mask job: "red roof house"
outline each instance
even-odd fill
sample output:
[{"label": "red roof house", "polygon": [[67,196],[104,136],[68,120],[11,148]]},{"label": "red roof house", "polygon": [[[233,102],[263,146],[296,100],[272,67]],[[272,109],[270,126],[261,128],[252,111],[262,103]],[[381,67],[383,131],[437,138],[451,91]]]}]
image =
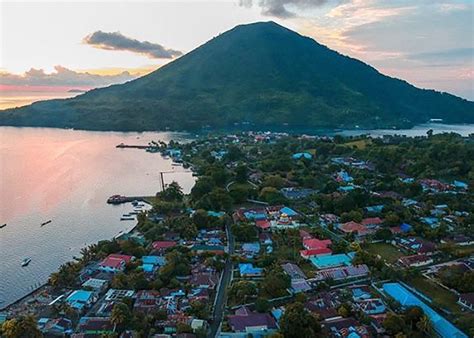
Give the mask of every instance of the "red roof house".
[{"label": "red roof house", "polygon": [[152,243],[152,247],[154,250],[163,251],[169,248],[176,246],[176,242],[174,241],[156,241]]},{"label": "red roof house", "polygon": [[311,239],[307,239],[303,240],[303,245],[305,248],[309,250],[314,249],[321,249],[326,248],[332,244],[332,241],[329,239],[322,240],[313,238],[309,238]]},{"label": "red roof house", "polygon": [[111,254],[107,257],[103,260],[103,261],[99,263],[99,269],[108,272],[116,272],[123,271],[125,268],[126,264],[130,262],[133,258],[133,256],[117,254]]}]

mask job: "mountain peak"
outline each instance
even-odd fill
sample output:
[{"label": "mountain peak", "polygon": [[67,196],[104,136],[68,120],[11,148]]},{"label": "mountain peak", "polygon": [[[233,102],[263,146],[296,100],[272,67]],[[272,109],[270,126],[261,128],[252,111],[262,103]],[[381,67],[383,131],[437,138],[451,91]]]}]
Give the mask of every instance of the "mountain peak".
[{"label": "mountain peak", "polygon": [[404,126],[425,122],[434,117],[443,119],[449,123],[465,122],[474,123],[474,103],[445,93],[419,89],[403,81],[382,75],[373,68],[357,60],[344,56],[274,22],[270,21],[240,25],[222,34],[183,56],[152,73],[128,83],[90,91],[71,99],[39,102],[30,106],[4,111],[0,116],[0,125],[15,125],[61,127],[106,130],[195,130],[207,126],[215,128],[234,128],[243,124],[256,129],[305,129],[329,127],[346,128],[357,126],[364,128]]}]

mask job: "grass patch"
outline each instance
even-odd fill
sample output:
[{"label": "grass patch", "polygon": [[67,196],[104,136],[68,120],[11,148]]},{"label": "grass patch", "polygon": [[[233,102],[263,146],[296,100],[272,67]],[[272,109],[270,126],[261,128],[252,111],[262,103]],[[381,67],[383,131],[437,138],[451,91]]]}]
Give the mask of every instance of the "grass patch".
[{"label": "grass patch", "polygon": [[360,150],[362,150],[372,143],[373,142],[369,139],[361,139],[363,140],[358,140],[341,144],[346,147],[354,148],[354,147]]},{"label": "grass patch", "polygon": [[434,304],[449,311],[453,313],[453,314],[461,312],[461,307],[456,303],[458,298],[455,294],[441,287],[434,282],[422,276],[413,278],[409,283],[409,284],[419,291],[424,294],[432,300]]},{"label": "grass patch", "polygon": [[388,243],[372,243],[364,246],[363,248],[368,251],[368,252],[376,255],[380,255],[383,259],[390,263],[394,263],[395,262],[402,256],[404,256],[404,253],[394,246]]}]

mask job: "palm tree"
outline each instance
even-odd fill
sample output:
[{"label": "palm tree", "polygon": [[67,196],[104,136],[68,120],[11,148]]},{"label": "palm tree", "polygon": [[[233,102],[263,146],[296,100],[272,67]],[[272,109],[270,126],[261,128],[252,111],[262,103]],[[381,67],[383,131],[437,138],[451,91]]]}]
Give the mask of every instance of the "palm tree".
[{"label": "palm tree", "polygon": [[130,317],[131,317],[131,313],[127,305],[123,303],[119,303],[115,304],[112,310],[111,316],[111,320],[114,325],[114,332],[116,328],[116,327],[120,327],[127,323]]},{"label": "palm tree", "polygon": [[427,315],[423,315],[416,325],[418,329],[424,333],[429,336],[431,336],[433,332],[433,327],[431,322]]}]

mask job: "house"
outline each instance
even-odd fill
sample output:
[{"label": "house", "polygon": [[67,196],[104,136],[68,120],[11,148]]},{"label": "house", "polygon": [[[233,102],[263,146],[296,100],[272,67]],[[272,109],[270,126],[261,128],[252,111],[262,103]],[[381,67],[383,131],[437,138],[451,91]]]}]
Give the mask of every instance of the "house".
[{"label": "house", "polygon": [[240,332],[250,334],[254,333],[272,332],[277,330],[277,325],[275,320],[270,314],[266,313],[258,313],[250,311],[247,307],[244,306],[236,310],[234,315],[228,315],[228,322],[233,332]]},{"label": "house", "polygon": [[369,270],[368,265],[362,264],[360,265],[351,265],[343,267],[339,267],[324,269],[316,272],[314,276],[310,281],[321,281],[329,279],[332,280],[343,280],[353,278],[365,277],[369,274]]},{"label": "house", "polygon": [[340,170],[340,171],[336,173],[336,181],[339,182],[347,182],[345,183],[352,182],[354,179],[344,170]]},{"label": "house", "polygon": [[306,276],[302,270],[296,265],[292,263],[284,263],[286,264],[282,264],[281,266],[285,273],[290,276],[291,279],[306,279]]},{"label": "house", "polygon": [[69,336],[73,331],[73,325],[72,321],[66,318],[57,318],[53,319],[49,318],[40,318],[37,323],[39,328],[41,332],[47,336]]},{"label": "house", "polygon": [[224,246],[220,245],[202,245],[196,244],[191,247],[191,251],[196,251],[197,254],[208,253],[212,253],[218,255],[222,255],[225,253]]},{"label": "house", "polygon": [[266,231],[266,230],[270,229],[271,225],[270,221],[269,221],[265,219],[263,220],[258,220],[255,222],[257,227],[262,231]]},{"label": "house", "polygon": [[464,182],[460,181],[454,180],[453,185],[454,187],[459,189],[466,190],[468,189],[468,184]]},{"label": "house", "polygon": [[367,315],[375,315],[385,313],[387,309],[385,305],[381,299],[379,298],[373,298],[369,299],[364,299],[359,301],[355,303],[357,307]]},{"label": "house", "polygon": [[133,256],[117,254],[111,254],[99,263],[99,270],[106,272],[116,273],[119,272],[123,271],[125,268],[126,264],[132,261],[134,257]]},{"label": "house", "polygon": [[259,236],[259,240],[261,244],[266,245],[272,245],[273,243],[272,238],[270,233],[260,233]]},{"label": "house", "polygon": [[351,317],[346,318],[342,318],[337,318],[324,320],[322,324],[330,337],[336,337],[359,338],[366,338],[371,337],[366,327],[361,324],[355,319]]},{"label": "house", "polygon": [[108,281],[106,280],[95,278],[90,278],[82,284],[82,287],[86,288],[90,289],[89,288],[98,293],[102,292],[103,291],[107,288],[108,284]]},{"label": "house", "polygon": [[358,301],[372,298],[369,287],[366,285],[358,285],[349,287],[352,297],[354,301]]},{"label": "house", "polygon": [[351,265],[352,260],[355,254],[353,252],[346,254],[343,253],[332,255],[321,255],[309,258],[311,262],[317,269],[323,269],[341,266],[344,265],[348,266]]},{"label": "house", "polygon": [[253,242],[255,243],[244,243],[242,246],[242,248],[243,254],[247,256],[248,257],[252,257],[256,255],[260,252],[260,244],[257,242]]},{"label": "house", "polygon": [[213,271],[201,271],[195,272],[193,271],[189,282],[191,286],[195,287],[211,289],[211,290],[215,288],[218,283],[219,279],[219,275],[217,272]]},{"label": "house", "polygon": [[364,208],[367,213],[381,213],[383,211],[384,207],[384,205],[372,205],[374,206],[369,206]]},{"label": "house", "polygon": [[108,301],[119,301],[124,299],[125,298],[133,298],[135,291],[131,290],[110,289],[109,289],[105,295],[105,300]]},{"label": "house", "polygon": [[298,216],[298,213],[292,209],[288,207],[284,207],[279,210],[280,215],[286,214],[288,217],[294,217]]},{"label": "house", "polygon": [[393,245],[397,245],[407,250],[413,251],[414,253],[421,254],[432,255],[436,250],[436,245],[429,241],[422,239],[414,237],[409,237],[405,238],[398,238],[391,242]]},{"label": "house", "polygon": [[337,215],[328,213],[329,214],[324,214],[320,215],[320,221],[324,224],[334,224],[338,222],[339,222],[339,218]]},{"label": "house", "polygon": [[284,197],[290,200],[294,200],[303,199],[312,195],[316,192],[315,190],[311,189],[302,189],[290,187],[286,188],[282,188],[280,191]]},{"label": "house", "polygon": [[305,259],[309,259],[316,256],[329,255],[333,254],[332,253],[332,250],[328,248],[319,248],[321,249],[317,249],[301,250],[300,253],[301,257]]},{"label": "house", "polygon": [[205,320],[199,319],[193,319],[191,322],[191,327],[194,333],[195,332],[198,330],[204,329],[207,327],[207,323]]},{"label": "house", "polygon": [[319,318],[323,319],[335,318],[340,317],[337,311],[337,309],[341,304],[339,295],[336,292],[333,291],[329,292],[321,292],[307,300],[304,305],[306,309],[312,313],[316,314]]},{"label": "house", "polygon": [[167,241],[175,241],[175,242],[180,240],[180,234],[176,232],[168,231],[163,234],[163,237],[166,242]]},{"label": "house", "polygon": [[470,292],[472,293],[468,293],[460,294],[457,303],[466,308],[470,310],[470,311],[474,311],[474,292]]},{"label": "house", "polygon": [[157,269],[162,266],[166,264],[166,260],[165,257],[161,256],[144,256],[141,258],[142,262],[142,267],[143,271],[148,273],[152,273]]},{"label": "house", "polygon": [[301,153],[296,153],[292,155],[292,159],[297,160],[303,159],[310,160],[314,157],[313,156],[311,153],[307,152],[299,152]]},{"label": "house", "polygon": [[97,298],[93,291],[79,290],[74,290],[66,299],[66,303],[73,308],[77,310],[81,311],[86,308],[87,308],[97,301]]},{"label": "house", "polygon": [[134,311],[145,314],[151,314],[157,311],[164,300],[160,296],[159,292],[152,290],[141,290],[137,291],[133,308],[134,308]]},{"label": "house", "polygon": [[304,279],[291,279],[291,286],[290,288],[293,293],[297,293],[310,291],[312,288],[310,284]]},{"label": "house", "polygon": [[381,225],[382,225],[383,221],[381,218],[377,217],[373,217],[371,218],[366,218],[362,220],[361,224],[369,228],[377,227]]},{"label": "house", "polygon": [[263,269],[254,267],[253,264],[249,263],[240,263],[239,266],[240,277],[259,277],[263,276]]},{"label": "house", "polygon": [[442,238],[441,243],[448,243],[450,242],[456,245],[462,246],[466,246],[474,244],[474,240],[470,237],[462,234],[455,234],[445,239],[443,239]]},{"label": "house", "polygon": [[97,335],[110,334],[114,332],[114,326],[110,318],[106,317],[82,317],[79,322],[79,332],[84,334],[91,335]]},{"label": "house", "polygon": [[309,250],[314,249],[328,248],[331,244],[332,246],[332,242],[330,239],[326,239],[322,240],[314,238],[308,238],[303,240],[303,246],[307,249]]},{"label": "house", "polygon": [[177,245],[177,242],[173,241],[154,241],[152,244],[153,251],[154,250],[159,252],[163,252],[170,248],[171,248]]},{"label": "house", "polygon": [[417,255],[405,256],[398,258],[398,262],[407,267],[419,267],[431,264],[435,261],[429,256],[424,254],[419,254]]},{"label": "house", "polygon": [[357,238],[361,238],[367,235],[374,233],[375,229],[370,229],[366,226],[362,224],[352,221],[344,223],[338,225],[338,229],[345,234],[354,234]]}]

